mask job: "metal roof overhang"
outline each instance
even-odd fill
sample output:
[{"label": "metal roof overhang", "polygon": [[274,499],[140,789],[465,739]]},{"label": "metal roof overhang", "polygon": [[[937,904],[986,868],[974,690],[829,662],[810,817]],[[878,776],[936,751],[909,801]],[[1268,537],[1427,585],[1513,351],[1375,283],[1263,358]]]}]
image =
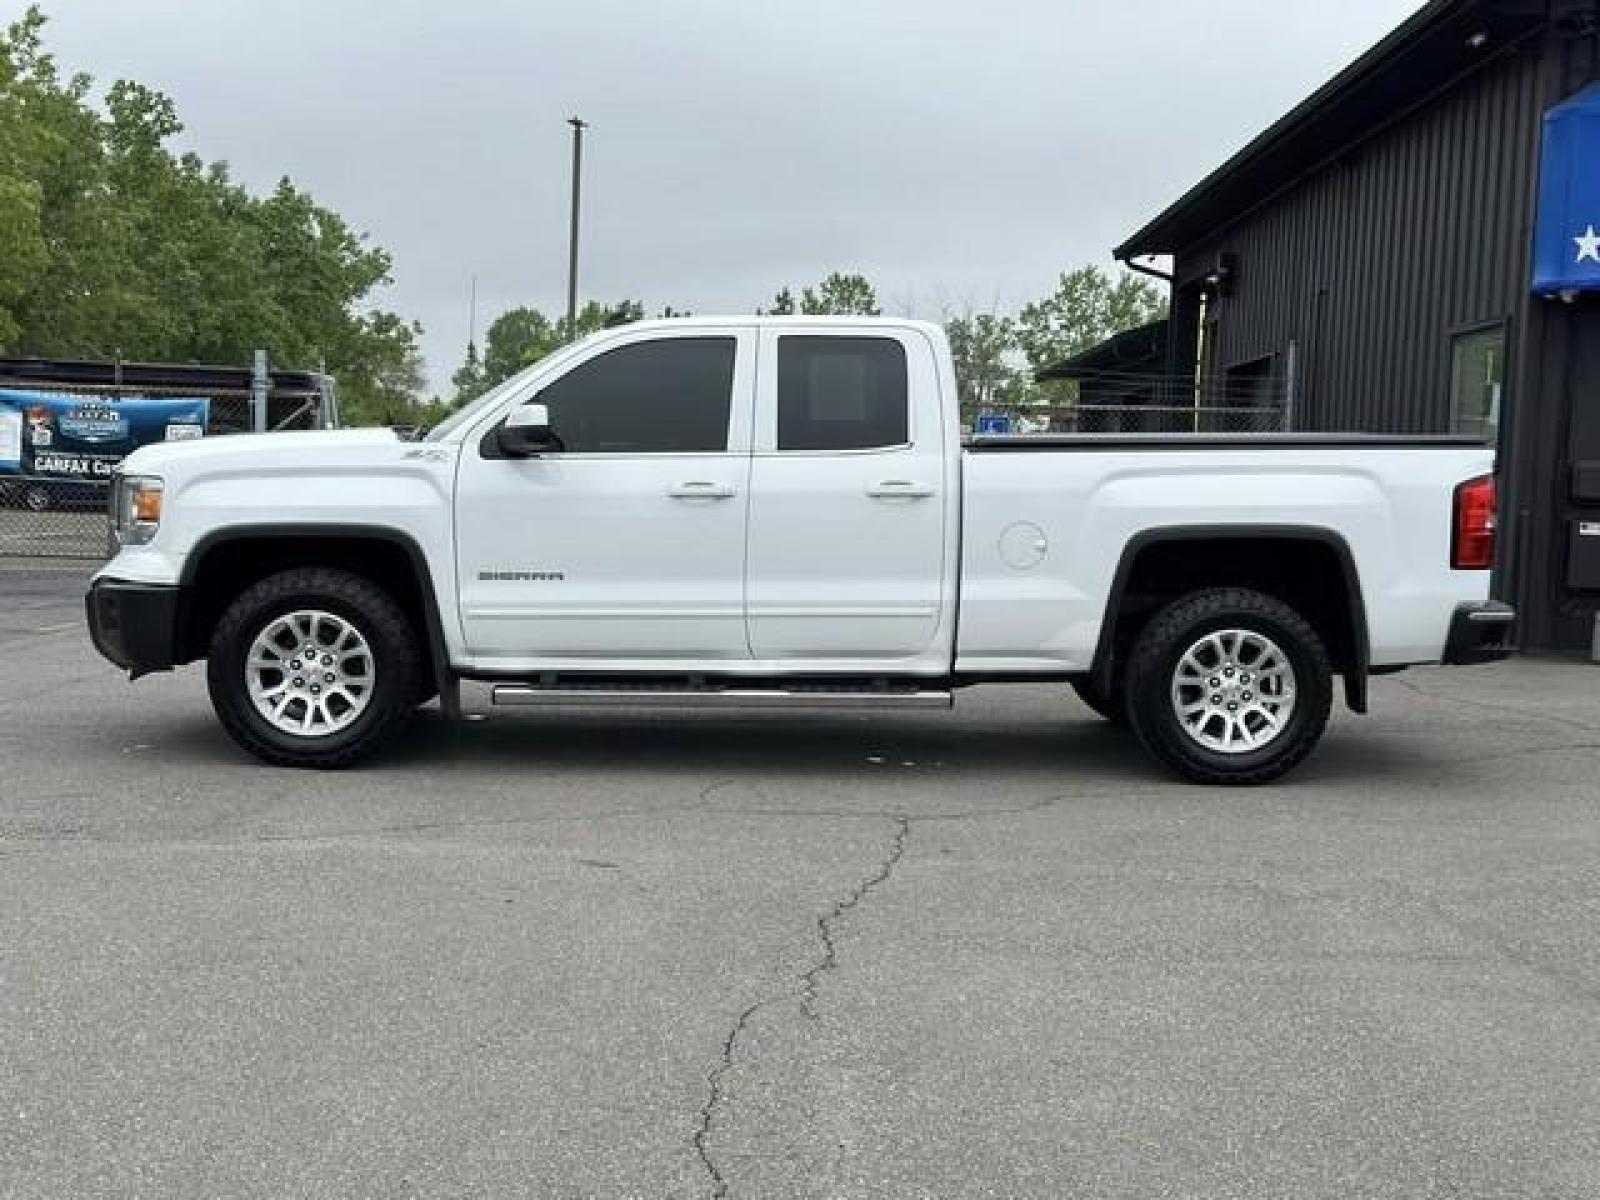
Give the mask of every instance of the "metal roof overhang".
[{"label": "metal roof overhang", "polygon": [[1548,22],[1547,0],[1433,0],[1117,248],[1118,260],[1177,252],[1234,223],[1312,171],[1345,154],[1354,146],[1409,112]]},{"label": "metal roof overhang", "polygon": [[1119,333],[1072,357],[1039,370],[1034,377],[1039,380],[1076,379],[1113,371],[1127,372],[1154,364],[1164,366],[1169,323],[1163,320]]}]

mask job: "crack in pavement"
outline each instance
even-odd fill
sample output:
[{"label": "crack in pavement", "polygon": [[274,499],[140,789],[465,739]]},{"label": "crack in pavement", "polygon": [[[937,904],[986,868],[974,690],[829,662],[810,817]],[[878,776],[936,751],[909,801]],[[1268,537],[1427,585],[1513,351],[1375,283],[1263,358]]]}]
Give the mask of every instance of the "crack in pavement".
[{"label": "crack in pavement", "polygon": [[720,1062],[707,1076],[709,1092],[706,1104],[700,1110],[698,1125],[692,1138],[692,1145],[711,1183],[713,1200],[724,1200],[728,1194],[728,1184],[707,1145],[715,1120],[716,1112],[728,1095],[722,1084],[723,1077],[732,1067],[739,1039],[756,1013],[780,997],[768,997],[753,1003],[740,1014],[723,1043]]},{"label": "crack in pavement", "polygon": [[823,956],[800,976],[798,988],[756,1000],[741,1012],[723,1042],[719,1063],[707,1074],[708,1094],[691,1141],[695,1152],[710,1181],[712,1200],[726,1200],[730,1186],[708,1144],[718,1110],[730,1095],[722,1080],[733,1067],[741,1039],[753,1018],[766,1007],[785,999],[798,998],[806,1019],[816,1021],[814,1006],[819,978],[839,965],[832,926],[863,903],[869,894],[887,882],[904,856],[910,839],[912,819],[902,814],[887,816],[895,825],[894,841],[874,872],[855,886],[847,897],[837,902],[828,913],[817,918],[816,925],[823,947]]},{"label": "crack in pavement", "polygon": [[837,967],[837,949],[833,934],[833,926],[864,901],[869,893],[886,882],[904,855],[910,836],[911,819],[901,816],[895,818],[896,832],[891,849],[875,874],[861,882],[848,897],[837,903],[829,913],[816,919],[816,926],[824,951],[823,958],[801,976],[800,1003],[802,1012],[808,1020],[816,1021],[815,1005],[819,978]]}]

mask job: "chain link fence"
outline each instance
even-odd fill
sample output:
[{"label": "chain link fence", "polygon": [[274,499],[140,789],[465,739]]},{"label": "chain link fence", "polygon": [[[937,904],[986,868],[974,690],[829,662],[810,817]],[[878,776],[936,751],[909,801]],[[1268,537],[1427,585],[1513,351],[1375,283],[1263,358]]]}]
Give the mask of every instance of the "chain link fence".
[{"label": "chain link fence", "polygon": [[[79,398],[86,405],[100,401],[107,410],[144,401],[205,401],[204,437],[248,432],[257,427],[249,368],[119,366],[114,364],[54,363],[32,360],[4,360],[0,362],[0,398],[21,396],[24,415],[15,415],[12,436],[19,444],[0,456],[21,463],[22,469],[0,474],[0,559],[102,559],[110,553],[108,521],[109,479],[96,474],[71,475],[31,469],[48,460],[42,447],[55,444],[55,430],[40,433],[28,408],[42,399],[57,408]],[[331,384],[324,376],[308,373],[274,372],[265,405],[265,428],[277,430],[322,428],[338,422]],[[104,459],[89,464],[98,472],[110,468]]]},{"label": "chain link fence", "polygon": [[1284,407],[1276,405],[1222,405],[1198,406],[1093,404],[1076,406],[1072,414],[1073,431],[1087,433],[1237,434],[1279,432],[1286,428]]},{"label": "chain link fence", "polygon": [[[1220,405],[1084,404],[1062,407],[1030,407],[981,413],[975,427],[978,433],[993,431],[1019,435],[1036,434],[1249,434],[1287,431],[1287,410],[1282,405]],[[997,416],[1004,428],[995,428]]]},{"label": "chain link fence", "polygon": [[109,487],[107,483],[32,476],[10,476],[0,479],[0,557],[84,559],[102,558],[109,549],[107,511]]},{"label": "chain link fence", "polygon": [[1067,380],[1068,398],[1054,403],[1020,406],[982,405],[973,424],[978,433],[993,430],[1016,434],[1248,434],[1282,432],[1290,429],[1291,387],[1288,377],[1265,372],[1245,377],[1237,372],[1197,382],[1192,377],[1159,375],[1150,372],[1075,368],[1071,374],[1054,377]]}]

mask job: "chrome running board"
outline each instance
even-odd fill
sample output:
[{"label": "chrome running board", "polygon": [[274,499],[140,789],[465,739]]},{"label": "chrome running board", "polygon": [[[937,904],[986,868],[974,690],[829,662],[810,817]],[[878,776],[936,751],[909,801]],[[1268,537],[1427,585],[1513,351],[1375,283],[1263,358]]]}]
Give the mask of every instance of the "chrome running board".
[{"label": "chrome running board", "polygon": [[751,708],[858,709],[948,709],[954,706],[953,693],[947,690],[831,690],[825,687],[788,689],[768,688],[673,688],[595,686],[539,686],[520,684],[498,684],[492,688],[492,704],[503,707],[546,706],[586,706],[736,709]]}]

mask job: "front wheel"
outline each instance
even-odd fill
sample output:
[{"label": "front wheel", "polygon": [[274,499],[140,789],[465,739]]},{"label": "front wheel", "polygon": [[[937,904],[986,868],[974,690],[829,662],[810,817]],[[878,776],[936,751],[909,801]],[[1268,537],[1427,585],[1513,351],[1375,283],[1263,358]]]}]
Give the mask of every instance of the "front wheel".
[{"label": "front wheel", "polygon": [[406,616],[385,591],[361,576],[328,568],[305,568],[278,573],[247,588],[226,610],[213,633],[207,664],[208,686],[214,709],[227,731],[245,750],[274,765],[319,768],[345,767],[373,753],[409,714],[421,689],[417,638]]},{"label": "front wheel", "polygon": [[1144,747],[1185,778],[1198,783],[1244,785],[1267,783],[1283,775],[1311,753],[1325,729],[1332,703],[1332,670],[1325,648],[1314,630],[1293,608],[1270,596],[1240,588],[1196,592],[1165,607],[1141,632],[1128,664],[1128,716]]}]

